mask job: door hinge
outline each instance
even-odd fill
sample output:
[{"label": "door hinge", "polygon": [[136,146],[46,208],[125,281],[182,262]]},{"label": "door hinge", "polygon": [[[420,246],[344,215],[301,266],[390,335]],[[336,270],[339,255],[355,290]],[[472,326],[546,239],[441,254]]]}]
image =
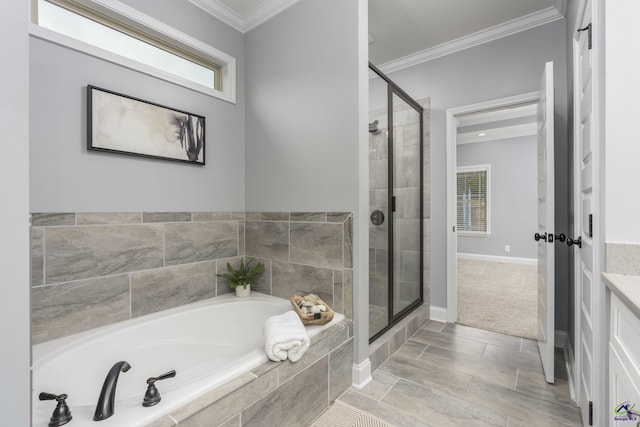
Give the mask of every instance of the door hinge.
[{"label": "door hinge", "polygon": [[588,423],[590,426],[593,425],[593,402],[591,401],[589,401],[589,423]]},{"label": "door hinge", "polygon": [[592,48],[592,25],[590,22],[586,27],[577,30],[578,32],[587,31],[588,31],[588,49],[591,50]]},{"label": "door hinge", "polygon": [[396,211],[396,197],[394,196],[392,196],[392,201],[391,199],[392,205],[391,209],[393,213],[394,212]]},{"label": "door hinge", "polygon": [[593,214],[589,214],[589,237],[593,237]]}]

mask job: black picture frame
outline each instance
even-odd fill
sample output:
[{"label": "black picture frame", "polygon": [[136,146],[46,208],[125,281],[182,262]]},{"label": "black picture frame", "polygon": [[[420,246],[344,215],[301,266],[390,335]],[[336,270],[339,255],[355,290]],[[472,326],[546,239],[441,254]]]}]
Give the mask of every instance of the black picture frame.
[{"label": "black picture frame", "polygon": [[205,165],[205,117],[87,84],[87,150],[122,154],[201,165]]}]

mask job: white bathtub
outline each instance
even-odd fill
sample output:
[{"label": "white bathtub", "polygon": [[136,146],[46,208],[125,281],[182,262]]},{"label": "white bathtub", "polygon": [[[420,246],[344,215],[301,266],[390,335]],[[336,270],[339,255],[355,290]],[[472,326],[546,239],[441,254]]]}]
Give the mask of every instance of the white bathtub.
[{"label": "white bathtub", "polygon": [[[46,426],[55,406],[55,401],[38,401],[39,392],[69,395],[67,402],[74,416],[69,426],[143,426],[222,384],[268,361],[264,351],[262,324],[269,317],[292,309],[289,301],[253,292],[250,297],[240,299],[231,294],[141,317],[86,332],[36,345],[33,349],[33,427]],[[128,372],[120,373],[116,394],[115,412],[112,417],[97,424],[92,420],[99,394],[107,372],[117,361],[125,360],[132,366]],[[161,402],[153,407],[142,407],[147,378],[160,375],[173,369],[177,371],[176,377],[156,382],[162,398]],[[310,337],[345,318],[338,313],[328,325],[307,327]]]}]

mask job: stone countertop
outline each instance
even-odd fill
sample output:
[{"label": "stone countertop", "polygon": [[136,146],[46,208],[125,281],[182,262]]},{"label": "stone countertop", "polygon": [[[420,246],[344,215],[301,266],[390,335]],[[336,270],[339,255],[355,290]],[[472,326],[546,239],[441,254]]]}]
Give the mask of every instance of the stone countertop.
[{"label": "stone countertop", "polygon": [[633,312],[636,317],[640,318],[640,276],[607,273],[603,273],[602,276],[607,287]]}]

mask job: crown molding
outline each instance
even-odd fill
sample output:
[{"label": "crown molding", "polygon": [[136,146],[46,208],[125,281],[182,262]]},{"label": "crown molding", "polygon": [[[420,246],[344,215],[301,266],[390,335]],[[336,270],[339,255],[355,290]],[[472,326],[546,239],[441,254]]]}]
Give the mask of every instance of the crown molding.
[{"label": "crown molding", "polygon": [[249,12],[245,19],[245,28],[243,32],[247,32],[282,12],[299,1],[300,0],[269,0],[264,2],[259,6]]},{"label": "crown molding", "polygon": [[555,6],[559,13],[564,17],[566,17],[566,13],[568,4],[568,1],[566,0],[556,0],[556,6]]},{"label": "crown molding", "polygon": [[245,16],[240,15],[223,4],[216,0],[189,0],[190,2],[216,18],[226,23],[240,32],[245,33],[265,22],[283,11],[299,1],[300,0],[267,0],[252,10]]},{"label": "crown molding", "polygon": [[[556,7],[551,7],[522,17],[506,22],[439,45],[425,50],[414,53],[378,66],[379,69],[386,74],[397,71],[426,62],[460,51],[470,48],[505,37],[565,18]],[[564,0],[558,0],[559,3],[564,3]]]},{"label": "crown molding", "polygon": [[244,32],[244,18],[240,15],[226,6],[214,0],[188,0],[193,4],[200,8],[214,17],[226,23],[238,31]]}]

